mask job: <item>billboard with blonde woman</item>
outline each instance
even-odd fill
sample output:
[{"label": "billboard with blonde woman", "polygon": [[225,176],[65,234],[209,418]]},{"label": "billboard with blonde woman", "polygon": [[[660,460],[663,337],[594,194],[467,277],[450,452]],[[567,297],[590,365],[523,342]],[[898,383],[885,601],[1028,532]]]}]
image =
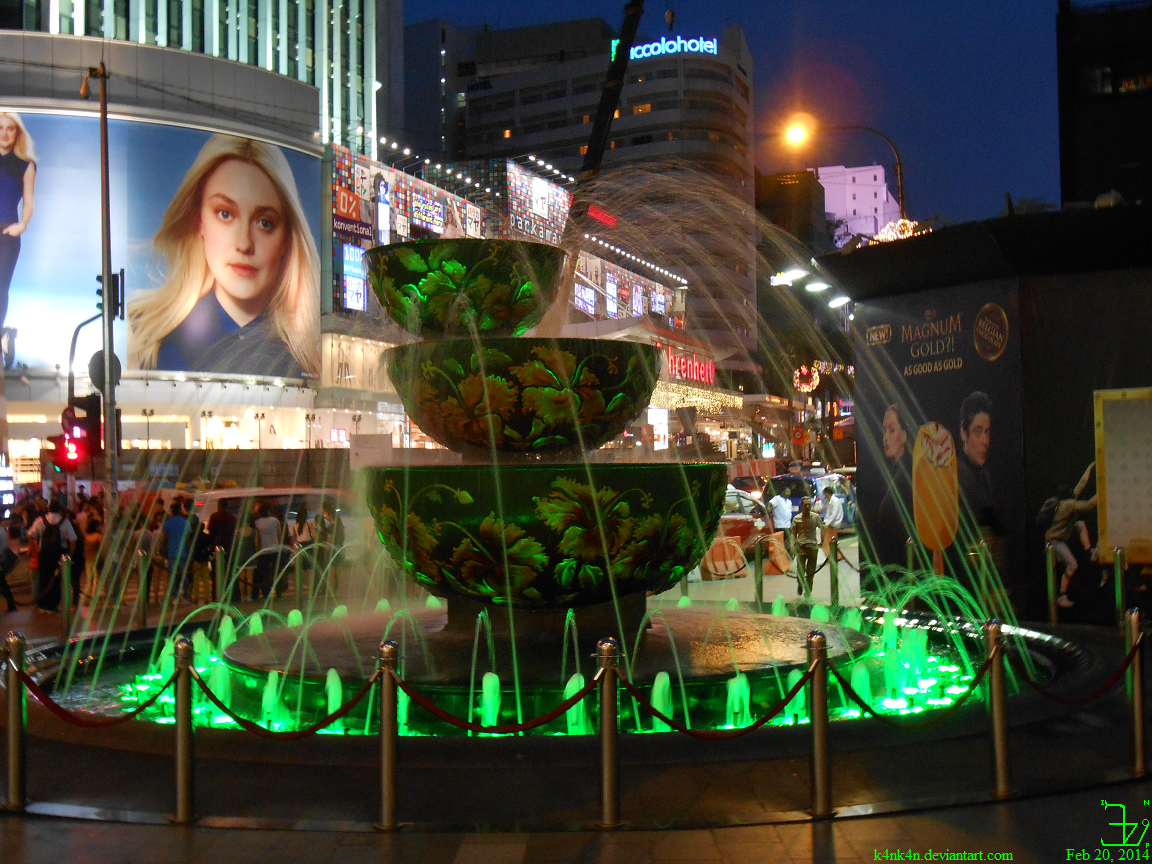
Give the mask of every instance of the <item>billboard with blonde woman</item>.
[{"label": "billboard with blonde woman", "polygon": [[[253,139],[164,124],[112,120],[109,125],[110,174],[113,270],[126,270],[127,320],[115,328],[116,351],[126,369],[294,378],[319,376],[319,286],[320,160],[313,155]],[[0,107],[0,299],[5,364],[65,368],[73,328],[96,313],[96,275],[100,269],[99,130],[96,118],[3,111]],[[83,329],[76,352],[80,369],[101,343],[98,326]]]}]

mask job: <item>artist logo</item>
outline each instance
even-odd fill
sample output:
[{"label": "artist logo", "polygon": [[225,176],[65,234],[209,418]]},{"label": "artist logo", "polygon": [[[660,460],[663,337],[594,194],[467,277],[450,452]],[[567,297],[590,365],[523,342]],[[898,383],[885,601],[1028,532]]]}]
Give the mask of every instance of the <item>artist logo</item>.
[{"label": "artist logo", "polygon": [[990,362],[997,360],[1006,350],[1009,333],[1009,324],[1007,316],[1002,307],[995,303],[987,303],[977,314],[973,328],[974,345],[979,356]]},{"label": "artist logo", "polygon": [[874,346],[887,344],[891,341],[892,329],[890,324],[869,327],[866,332],[868,346]]}]

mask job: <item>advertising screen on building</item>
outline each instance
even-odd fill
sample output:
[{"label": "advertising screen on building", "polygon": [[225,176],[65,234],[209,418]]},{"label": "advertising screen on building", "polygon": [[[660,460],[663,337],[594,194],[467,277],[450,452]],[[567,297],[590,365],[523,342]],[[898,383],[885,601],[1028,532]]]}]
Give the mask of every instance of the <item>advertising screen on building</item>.
[{"label": "advertising screen on building", "polygon": [[[114,326],[115,347],[124,368],[300,377],[319,374],[319,262],[315,238],[319,235],[320,159],[262,142],[170,125],[113,120],[109,124],[112,267],[126,270],[127,321]],[[17,126],[20,142],[13,152],[22,184],[7,184],[2,221],[20,224],[19,241],[7,243],[10,269],[0,268],[7,365],[66,369],[73,329],[97,313],[96,276],[101,269],[99,127],[96,117],[27,113],[1,115]],[[80,369],[102,343],[98,324],[81,329],[75,354]]]},{"label": "advertising screen on building", "polygon": [[344,300],[345,308],[361,311],[366,311],[367,307],[366,284],[366,278],[363,265],[363,258],[364,250],[358,246],[346,243],[342,244],[343,266]]},{"label": "advertising screen on building", "polygon": [[509,160],[506,164],[508,191],[507,200],[509,232],[514,238],[535,240],[556,245],[560,244],[571,203],[571,195],[558,185],[536,175]]}]

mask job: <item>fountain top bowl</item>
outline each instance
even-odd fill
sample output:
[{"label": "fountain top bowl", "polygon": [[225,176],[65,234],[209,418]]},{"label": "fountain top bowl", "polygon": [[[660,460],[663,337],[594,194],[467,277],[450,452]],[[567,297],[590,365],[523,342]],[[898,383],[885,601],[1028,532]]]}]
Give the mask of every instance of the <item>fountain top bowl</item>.
[{"label": "fountain top bowl", "polygon": [[398,325],[413,335],[440,334],[475,338],[520,335],[539,322],[560,291],[566,254],[560,247],[527,241],[461,238],[411,241],[368,249],[364,257],[369,282],[384,309]]}]

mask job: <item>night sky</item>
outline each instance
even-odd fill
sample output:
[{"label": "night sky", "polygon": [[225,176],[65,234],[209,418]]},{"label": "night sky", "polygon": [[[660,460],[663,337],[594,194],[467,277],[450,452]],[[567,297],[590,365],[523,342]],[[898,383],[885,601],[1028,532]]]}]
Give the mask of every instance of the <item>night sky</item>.
[{"label": "night sky", "polygon": [[[911,218],[941,217],[958,222],[995,216],[1004,208],[1004,194],[1059,203],[1055,29],[1056,0],[967,0],[963,2],[839,2],[827,0],[648,0],[640,34],[656,38],[668,32],[663,16],[670,3],[676,14],[676,34],[715,36],[727,24],[743,26],[754,59],[758,168],[770,172],[828,164],[890,164],[891,153],[881,139],[858,133],[833,133],[801,157],[782,150],[775,135],[781,123],[793,110],[804,109],[826,125],[866,125],[880,128],[897,143],[904,164],[907,205]],[[407,23],[443,16],[462,25],[485,23],[498,29],[586,17],[602,17],[618,29],[622,16],[623,2],[513,3],[497,0],[409,0],[406,6]]]}]

